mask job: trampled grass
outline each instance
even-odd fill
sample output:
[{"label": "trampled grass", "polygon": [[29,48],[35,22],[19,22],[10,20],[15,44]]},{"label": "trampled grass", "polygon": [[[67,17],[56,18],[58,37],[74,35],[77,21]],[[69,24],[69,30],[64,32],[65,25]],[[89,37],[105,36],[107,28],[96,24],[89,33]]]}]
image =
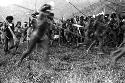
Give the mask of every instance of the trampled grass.
[{"label": "trampled grass", "polygon": [[[41,54],[42,55],[35,53],[32,54],[32,59],[30,60],[24,60],[22,65],[19,67],[15,66],[15,62],[19,60],[21,55],[21,54],[16,55],[12,58],[8,60],[6,64],[2,65],[0,68],[0,75],[1,83],[125,83],[125,67],[122,60],[125,58],[120,59],[119,63],[116,68],[111,69],[109,66],[110,60],[111,62],[111,57],[108,55],[89,54],[88,53],[87,55],[85,50],[66,48],[68,47],[51,47],[51,50],[50,61],[53,66],[50,69],[46,70],[46,69],[42,60],[43,60],[44,55],[43,50]],[[23,52],[25,47],[21,46],[19,51]],[[9,57],[11,55],[5,55]],[[1,54],[1,56],[2,56],[4,57],[5,56]]]}]

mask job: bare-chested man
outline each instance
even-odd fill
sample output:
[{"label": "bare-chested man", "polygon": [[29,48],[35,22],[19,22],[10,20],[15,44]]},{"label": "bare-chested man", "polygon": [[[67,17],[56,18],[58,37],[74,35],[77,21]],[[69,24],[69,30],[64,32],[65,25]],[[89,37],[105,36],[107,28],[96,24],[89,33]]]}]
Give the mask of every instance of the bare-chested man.
[{"label": "bare-chested man", "polygon": [[[51,8],[52,8],[51,5],[47,4],[44,4],[41,8],[41,9],[39,13],[39,15],[37,19],[37,29],[34,31],[33,32],[31,35],[32,35],[30,40],[30,44],[28,49],[23,53],[21,60],[18,65],[20,65],[22,63],[23,59],[27,57],[33,50],[36,46],[36,44],[40,43],[41,42],[41,38],[43,38],[46,33],[47,35],[49,28],[50,30],[51,23],[53,19],[54,15],[54,14],[50,12]],[[46,52],[45,62],[48,63],[45,65],[48,65],[49,61],[49,52],[48,48],[49,50],[48,43],[47,40],[45,43],[46,43],[48,44],[44,44],[46,45],[44,47],[44,49],[48,50]]]}]

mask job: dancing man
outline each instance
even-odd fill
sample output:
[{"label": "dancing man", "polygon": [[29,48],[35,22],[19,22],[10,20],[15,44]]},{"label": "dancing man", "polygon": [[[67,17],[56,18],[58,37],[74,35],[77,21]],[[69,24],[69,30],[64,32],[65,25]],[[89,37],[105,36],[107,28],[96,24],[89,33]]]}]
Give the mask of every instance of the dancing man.
[{"label": "dancing man", "polygon": [[[47,34],[48,34],[51,24],[53,20],[54,14],[49,11],[52,9],[52,6],[48,4],[45,4],[41,7],[38,18],[37,19],[37,29],[35,29],[31,35],[31,37],[29,47],[23,54],[21,60],[20,60],[18,65],[20,65],[22,63],[23,59],[27,57],[33,50],[36,46],[37,44],[42,42],[43,43],[41,39],[42,38]],[[48,42],[44,42],[47,43],[44,47],[44,49],[48,50],[46,52],[45,62],[47,66],[48,64],[49,66],[49,51]]]}]

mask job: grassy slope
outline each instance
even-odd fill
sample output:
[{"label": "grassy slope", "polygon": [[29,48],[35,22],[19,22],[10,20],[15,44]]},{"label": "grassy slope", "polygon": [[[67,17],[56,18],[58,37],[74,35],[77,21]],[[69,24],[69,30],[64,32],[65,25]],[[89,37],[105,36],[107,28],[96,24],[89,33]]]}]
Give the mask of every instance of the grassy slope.
[{"label": "grassy slope", "polygon": [[[53,69],[47,70],[46,70],[42,61],[43,61],[44,52],[42,51],[41,55],[39,54],[33,53],[32,60],[24,60],[24,62],[20,68],[13,64],[17,61],[18,61],[21,55],[22,54],[18,54],[14,56],[10,60],[11,55],[3,55],[3,53],[2,49],[0,49],[1,57],[2,58],[0,61],[4,61],[6,63],[0,67],[0,74],[1,82],[4,83],[124,83],[125,81],[125,73],[124,64],[119,64],[117,68],[113,70],[110,70],[108,64],[110,62],[111,58],[109,55],[97,55],[96,53],[94,54],[86,54],[86,52],[85,50],[66,48],[68,47],[51,47],[51,58],[50,62],[53,64],[56,71],[52,70]],[[22,52],[27,48],[21,45],[19,51]],[[8,61],[6,62],[3,57],[8,57]],[[119,61],[120,63],[124,63],[123,58]],[[29,70],[29,62],[31,66]]]}]

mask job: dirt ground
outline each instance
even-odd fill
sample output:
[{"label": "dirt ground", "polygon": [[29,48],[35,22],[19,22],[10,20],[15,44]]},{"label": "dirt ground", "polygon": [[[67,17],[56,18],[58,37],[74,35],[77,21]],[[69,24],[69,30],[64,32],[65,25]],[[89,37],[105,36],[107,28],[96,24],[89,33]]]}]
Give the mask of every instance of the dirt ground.
[{"label": "dirt ground", "polygon": [[96,50],[92,53],[87,54],[85,48],[83,47],[78,48],[80,49],[74,49],[62,46],[60,47],[52,47],[50,48],[51,52],[50,57],[50,62],[52,65],[53,66],[49,69],[46,69],[44,64],[43,61],[43,57],[45,56],[44,51],[43,49],[37,50],[39,51],[38,53],[34,52],[31,55],[30,59],[28,58],[24,60],[20,68],[16,65],[15,64],[20,58],[22,53],[26,50],[26,45],[22,44],[18,50],[19,53],[16,53],[16,55],[13,55],[14,51],[12,49],[12,53],[9,54],[5,56],[2,48],[0,48],[0,80],[1,82],[0,83],[125,83],[125,62],[124,57],[119,60],[117,65],[115,68],[111,69],[111,68],[109,65],[111,61],[111,59],[110,55],[106,54],[98,54],[97,55]]}]

